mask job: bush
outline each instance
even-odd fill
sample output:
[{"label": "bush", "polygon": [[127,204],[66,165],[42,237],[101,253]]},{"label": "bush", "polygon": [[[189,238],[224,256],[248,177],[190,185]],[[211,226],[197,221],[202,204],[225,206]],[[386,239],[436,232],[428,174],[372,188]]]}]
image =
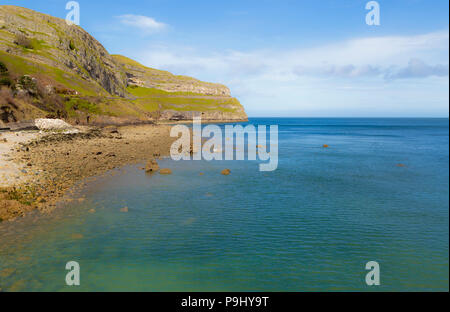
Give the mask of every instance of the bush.
[{"label": "bush", "polygon": [[64,99],[60,95],[52,93],[41,93],[39,98],[32,100],[32,104],[36,107],[46,112],[47,112],[47,118],[67,118],[67,112],[64,103]]},{"label": "bush", "polygon": [[71,50],[75,50],[76,48],[72,40],[70,40],[69,47]]},{"label": "bush", "polygon": [[0,87],[2,86],[6,86],[11,87],[13,84],[13,82],[9,77],[8,69],[7,69],[6,65],[1,62],[0,63]]},{"label": "bush", "polygon": [[8,74],[8,70],[6,66],[6,65],[1,62],[0,63],[0,76],[6,75]]},{"label": "bush", "polygon": [[72,97],[67,99],[65,105],[65,107],[67,111],[79,111],[90,114],[101,114],[101,111],[96,100],[92,100],[88,98],[76,98]]},{"label": "bush", "polygon": [[13,81],[8,77],[2,77],[4,78],[0,78],[0,86],[4,86],[11,87],[13,85]]},{"label": "bush", "polygon": [[19,78],[18,83],[22,88],[24,90],[31,95],[35,96],[36,94],[37,96],[37,86],[36,79],[34,79],[28,75],[24,75]]},{"label": "bush", "polygon": [[15,36],[17,37],[16,38],[15,43],[16,44],[25,48],[29,49],[33,49],[33,46],[31,40],[23,34],[19,34]]}]

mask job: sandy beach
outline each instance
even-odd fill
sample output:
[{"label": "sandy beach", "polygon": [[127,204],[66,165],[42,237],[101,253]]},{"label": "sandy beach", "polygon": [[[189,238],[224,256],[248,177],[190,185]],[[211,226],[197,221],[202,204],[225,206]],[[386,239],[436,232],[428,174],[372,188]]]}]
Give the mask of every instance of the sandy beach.
[{"label": "sandy beach", "polygon": [[66,134],[56,132],[52,133],[35,131],[4,132],[0,134],[0,221],[10,221],[25,215],[29,212],[36,209],[44,213],[50,212],[56,207],[56,203],[69,188],[82,179],[100,174],[107,171],[127,164],[144,163],[149,160],[169,155],[170,146],[174,139],[170,137],[170,125],[140,125],[134,126],[97,128],[93,127],[77,127],[78,133]]}]

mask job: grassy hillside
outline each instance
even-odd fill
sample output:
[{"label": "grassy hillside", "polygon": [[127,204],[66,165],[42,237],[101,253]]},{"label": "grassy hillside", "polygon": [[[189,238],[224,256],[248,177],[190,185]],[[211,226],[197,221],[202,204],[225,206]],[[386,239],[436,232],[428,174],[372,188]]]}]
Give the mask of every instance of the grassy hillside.
[{"label": "grassy hillside", "polygon": [[6,95],[0,103],[0,116],[4,123],[22,119],[46,116],[64,118],[72,122],[81,123],[98,121],[102,123],[115,122],[119,119],[138,121],[157,120],[161,118],[171,119],[177,113],[177,118],[186,119],[192,118],[193,114],[211,115],[211,118],[246,119],[245,112],[237,99],[231,97],[228,87],[219,84],[203,82],[194,78],[172,74],[168,72],[146,67],[128,58],[118,55],[111,56],[98,41],[78,26],[68,26],[64,20],[16,6],[0,6],[0,87]]}]

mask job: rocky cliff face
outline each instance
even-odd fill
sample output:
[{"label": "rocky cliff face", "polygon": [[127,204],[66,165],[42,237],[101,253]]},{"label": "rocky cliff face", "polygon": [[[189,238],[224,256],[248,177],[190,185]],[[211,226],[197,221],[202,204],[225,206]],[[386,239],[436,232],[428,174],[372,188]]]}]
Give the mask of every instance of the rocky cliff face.
[{"label": "rocky cliff face", "polygon": [[158,105],[155,109],[158,113],[161,120],[190,120],[195,116],[199,116],[206,120],[215,120],[238,121],[247,120],[247,116],[242,106],[237,99],[231,97],[230,91],[226,86],[219,84],[204,82],[191,77],[174,75],[168,72],[146,67],[139,63],[123,56],[117,55],[112,56],[122,67],[127,76],[128,90],[131,95],[135,97],[135,101],[148,105]]},{"label": "rocky cliff face", "polygon": [[169,72],[146,67],[133,60],[120,55],[113,55],[113,57],[123,68],[126,73],[128,85],[134,85],[147,88],[154,88],[169,92],[187,92],[205,95],[216,96],[230,96],[230,91],[226,86],[219,84],[205,82],[186,76],[174,75]]},{"label": "rocky cliff face", "polygon": [[109,120],[133,120],[133,122],[159,120],[185,120],[200,115],[209,120],[221,120],[234,121],[247,119],[244,109],[237,99],[231,97],[229,89],[223,85],[205,82],[190,77],[174,75],[168,72],[146,67],[128,58],[119,55],[111,56],[99,42],[80,27],[75,25],[69,26],[64,20],[16,6],[0,6],[0,67],[0,88],[9,87],[13,96],[26,95],[34,99],[27,102],[20,98],[13,99],[11,103],[21,103],[19,109],[26,105],[27,116],[37,114],[41,117],[50,112],[79,123],[100,120],[104,123]]},{"label": "rocky cliff face", "polygon": [[184,111],[164,110],[161,115],[161,120],[183,121],[187,121],[191,120],[195,117],[201,117],[203,122],[218,122],[222,121],[233,122],[233,121],[238,122],[245,121],[248,119],[246,115],[244,109],[232,112],[218,111],[208,111],[204,112],[198,111]]},{"label": "rocky cliff face", "polygon": [[[0,6],[0,49],[12,55],[19,56],[34,62],[49,65],[64,71],[70,72],[92,83],[97,83],[112,95],[124,96],[126,87],[125,74],[99,42],[81,28],[75,25],[69,26],[64,20],[23,8],[12,6]],[[24,40],[22,44],[17,40]],[[28,42],[29,47],[23,45]]]}]

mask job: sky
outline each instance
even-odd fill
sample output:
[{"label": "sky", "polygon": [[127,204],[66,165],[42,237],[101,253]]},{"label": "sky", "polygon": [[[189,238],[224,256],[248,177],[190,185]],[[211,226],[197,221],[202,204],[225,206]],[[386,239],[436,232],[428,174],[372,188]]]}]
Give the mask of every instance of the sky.
[{"label": "sky", "polygon": [[[149,67],[168,70],[175,74],[189,75],[205,81],[223,83],[231,89],[232,95],[239,99],[250,117],[449,117],[449,5],[447,0],[379,0],[379,25],[368,25],[365,18],[372,10],[365,7],[369,1],[351,0],[257,0],[208,0],[139,0],[80,0],[80,25],[104,45],[111,54],[121,54],[132,58]],[[0,0],[0,4],[13,4],[63,18],[67,16],[66,0]]]}]

